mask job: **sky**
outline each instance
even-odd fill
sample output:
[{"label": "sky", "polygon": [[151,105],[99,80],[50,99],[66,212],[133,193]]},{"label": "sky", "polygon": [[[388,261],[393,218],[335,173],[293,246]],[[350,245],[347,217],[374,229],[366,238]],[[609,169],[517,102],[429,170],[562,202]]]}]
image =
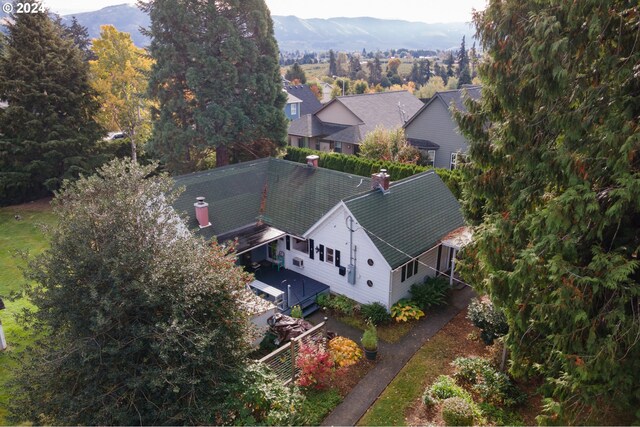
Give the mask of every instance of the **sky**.
[{"label": "sky", "polygon": [[[311,2],[307,0],[265,0],[272,15],[294,15],[301,18],[358,17],[365,16],[386,19],[398,19],[410,21],[433,23],[460,22],[471,22],[472,9],[483,10],[486,4],[486,0],[383,0],[323,0],[319,2]],[[93,11],[107,6],[135,2],[124,0],[43,0],[44,5],[53,11],[62,15],[89,11]],[[9,0],[0,0],[4,2]]]}]

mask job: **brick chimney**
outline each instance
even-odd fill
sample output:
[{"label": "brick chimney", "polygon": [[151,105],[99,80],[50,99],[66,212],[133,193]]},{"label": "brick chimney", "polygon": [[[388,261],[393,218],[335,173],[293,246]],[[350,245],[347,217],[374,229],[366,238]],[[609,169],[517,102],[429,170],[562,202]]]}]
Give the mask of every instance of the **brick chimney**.
[{"label": "brick chimney", "polygon": [[384,193],[389,192],[390,179],[390,175],[388,175],[386,169],[382,169],[378,174],[372,174],[371,179],[371,190],[380,189]]},{"label": "brick chimney", "polygon": [[211,226],[211,223],[209,222],[208,205],[205,201],[205,197],[197,197],[197,202],[194,204],[196,216],[200,228],[205,228]]},{"label": "brick chimney", "polygon": [[314,168],[318,168],[319,155],[310,155],[306,157],[307,163],[307,165]]}]

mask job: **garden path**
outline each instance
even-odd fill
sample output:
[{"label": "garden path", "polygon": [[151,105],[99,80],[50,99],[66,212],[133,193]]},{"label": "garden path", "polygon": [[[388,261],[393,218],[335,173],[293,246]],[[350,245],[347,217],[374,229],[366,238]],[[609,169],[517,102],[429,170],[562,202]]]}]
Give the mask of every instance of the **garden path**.
[{"label": "garden path", "polygon": [[[358,383],[338,406],[326,417],[321,425],[328,426],[334,425],[349,426],[354,426],[376,400],[388,385],[422,345],[439,331],[462,310],[466,307],[475,294],[471,288],[466,287],[462,289],[453,291],[451,297],[450,304],[439,309],[429,312],[426,317],[398,342],[394,343],[379,342],[378,361],[375,367]],[[328,318],[328,329],[359,343],[362,332],[350,326]]]}]

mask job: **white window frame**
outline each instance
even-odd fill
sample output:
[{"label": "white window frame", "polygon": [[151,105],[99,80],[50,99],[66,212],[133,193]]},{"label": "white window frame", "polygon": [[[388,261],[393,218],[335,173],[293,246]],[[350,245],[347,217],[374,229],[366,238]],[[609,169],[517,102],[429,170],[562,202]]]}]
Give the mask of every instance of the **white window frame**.
[{"label": "white window frame", "polygon": [[291,106],[291,115],[293,116],[297,115],[297,103],[292,103]]},{"label": "white window frame", "polygon": [[467,158],[467,154],[460,152],[452,152],[451,155],[450,169],[453,170],[457,168],[459,160],[463,160],[463,161]]},{"label": "white window frame", "polygon": [[333,248],[325,247],[325,261],[328,263],[332,264],[334,263],[335,251]]},{"label": "white window frame", "polygon": [[429,159],[426,163],[427,166],[431,166],[434,167],[435,165],[436,154],[436,150],[422,150],[422,152],[426,154],[427,158]]},{"label": "white window frame", "polygon": [[[307,254],[309,253],[308,240],[300,239],[293,237],[292,236],[292,240],[291,245],[292,249],[302,253]],[[304,250],[299,249],[302,246],[304,246]]]}]

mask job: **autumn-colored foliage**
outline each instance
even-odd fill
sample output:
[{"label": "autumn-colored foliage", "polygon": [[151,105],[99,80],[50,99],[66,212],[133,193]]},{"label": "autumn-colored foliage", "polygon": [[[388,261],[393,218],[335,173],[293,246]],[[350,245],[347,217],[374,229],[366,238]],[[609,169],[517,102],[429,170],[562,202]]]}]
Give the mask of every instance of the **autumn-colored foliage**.
[{"label": "autumn-colored foliage", "polygon": [[301,343],[296,359],[296,367],[300,369],[299,375],[296,381],[297,386],[319,389],[324,389],[329,385],[334,371],[334,361],[332,356],[323,344],[309,343]]},{"label": "autumn-colored foliage", "polygon": [[339,336],[332,339],[329,343],[329,350],[336,365],[341,368],[351,366],[357,363],[362,358],[363,354],[361,349],[354,341],[344,337]]}]

